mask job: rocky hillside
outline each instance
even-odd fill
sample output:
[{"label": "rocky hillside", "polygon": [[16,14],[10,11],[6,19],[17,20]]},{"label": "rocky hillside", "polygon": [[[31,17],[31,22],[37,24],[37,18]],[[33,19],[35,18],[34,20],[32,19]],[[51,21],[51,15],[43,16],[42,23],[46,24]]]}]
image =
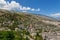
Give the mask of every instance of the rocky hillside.
[{"label": "rocky hillside", "polygon": [[13,30],[16,28],[20,28],[22,25],[22,28],[29,28],[30,26],[36,28],[45,27],[49,26],[50,27],[57,27],[55,26],[59,25],[60,22],[56,20],[54,20],[50,18],[43,16],[37,15],[26,13],[20,12],[16,12],[4,10],[1,9],[0,12],[0,27],[6,27],[10,29],[14,29]]},{"label": "rocky hillside", "polygon": [[[60,31],[60,21],[58,21],[52,18],[46,16],[33,14],[21,12],[17,12],[4,10],[0,9],[0,35],[1,33],[0,39],[3,40],[8,40],[6,39],[12,40],[10,39],[14,40],[12,39],[17,40],[43,40],[45,36],[43,34],[45,33],[43,32],[48,32],[55,31],[53,32],[58,31]],[[13,36],[13,34],[14,34],[14,35]],[[9,35],[9,36],[8,37],[8,35]],[[43,35],[44,36],[42,36],[42,35]]]}]

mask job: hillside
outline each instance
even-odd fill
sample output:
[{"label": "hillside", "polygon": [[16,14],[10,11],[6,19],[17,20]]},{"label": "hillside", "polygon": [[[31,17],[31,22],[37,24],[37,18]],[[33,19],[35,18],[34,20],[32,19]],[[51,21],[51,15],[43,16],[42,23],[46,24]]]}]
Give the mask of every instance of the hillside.
[{"label": "hillside", "polygon": [[[26,30],[27,31],[32,35],[31,33],[36,33],[37,32],[42,33],[43,32],[47,32],[51,30],[54,31],[59,30],[58,28],[60,23],[60,22],[54,19],[44,16],[40,15],[42,16],[38,15],[36,15],[22,12],[16,12],[4,10],[0,9],[0,30],[16,30],[14,31],[20,30],[18,31],[22,30]],[[55,30],[55,29],[56,29],[57,30]],[[38,40],[39,40],[39,39],[38,38]]]}]

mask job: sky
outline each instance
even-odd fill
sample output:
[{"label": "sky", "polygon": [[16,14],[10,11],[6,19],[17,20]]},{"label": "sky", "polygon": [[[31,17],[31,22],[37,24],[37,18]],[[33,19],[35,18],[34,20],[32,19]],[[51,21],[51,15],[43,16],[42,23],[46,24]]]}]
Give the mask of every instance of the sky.
[{"label": "sky", "polygon": [[28,12],[32,13],[45,15],[57,18],[60,18],[60,0],[0,0],[0,9],[13,10],[23,12]]}]

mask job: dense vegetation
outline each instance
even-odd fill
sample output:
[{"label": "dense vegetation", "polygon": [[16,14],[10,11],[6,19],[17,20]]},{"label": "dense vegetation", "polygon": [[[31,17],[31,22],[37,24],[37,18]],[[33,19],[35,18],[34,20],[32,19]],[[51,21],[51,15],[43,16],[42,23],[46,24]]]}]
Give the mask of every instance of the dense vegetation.
[{"label": "dense vegetation", "polygon": [[[28,32],[23,32],[23,31],[0,31],[0,40],[30,40],[30,38],[29,38],[31,35]],[[43,40],[42,36],[37,33],[35,37],[35,40]],[[28,33],[28,34],[27,33]],[[28,37],[29,36],[29,37]]]}]

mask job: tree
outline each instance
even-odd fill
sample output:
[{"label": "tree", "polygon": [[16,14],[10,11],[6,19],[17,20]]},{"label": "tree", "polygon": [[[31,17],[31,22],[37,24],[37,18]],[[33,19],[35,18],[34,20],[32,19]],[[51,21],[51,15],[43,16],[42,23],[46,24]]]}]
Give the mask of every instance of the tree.
[{"label": "tree", "polygon": [[0,31],[0,40],[14,40],[14,35],[12,31]]},{"label": "tree", "polygon": [[38,34],[40,33],[36,33],[35,40],[43,40],[42,36],[40,35]]},{"label": "tree", "polygon": [[25,40],[29,40],[28,36],[27,38],[26,36]]}]

